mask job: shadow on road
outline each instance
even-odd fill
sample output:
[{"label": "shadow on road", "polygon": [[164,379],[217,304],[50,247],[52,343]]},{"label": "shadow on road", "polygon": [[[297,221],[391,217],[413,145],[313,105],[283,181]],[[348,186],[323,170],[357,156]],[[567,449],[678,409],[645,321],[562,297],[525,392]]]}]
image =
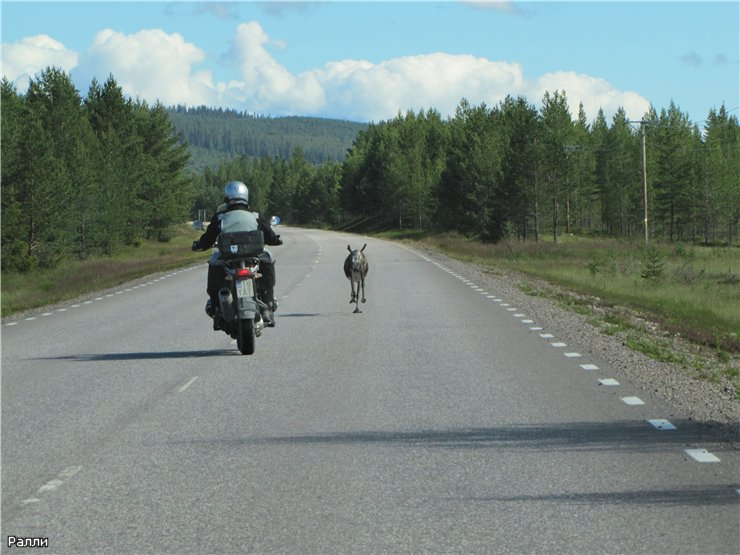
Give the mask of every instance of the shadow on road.
[{"label": "shadow on road", "polygon": [[290,318],[311,317],[322,316],[322,313],[289,313],[285,314],[281,313],[276,313],[276,318]]},{"label": "shadow on road", "polygon": [[[736,425],[719,423],[701,424],[687,420],[675,420],[676,430],[657,431],[647,422],[640,420],[611,422],[584,422],[541,424],[515,424],[501,427],[442,430],[398,431],[365,431],[329,433],[272,437],[218,438],[201,442],[233,446],[304,445],[324,444],[328,446],[337,445],[367,445],[371,444],[421,448],[450,449],[494,449],[498,452],[515,451],[546,451],[550,452],[601,451],[659,452],[676,450],[677,445],[686,448],[693,447],[697,442],[720,441],[738,430]],[[724,442],[722,448],[731,451],[735,450],[732,442]]]},{"label": "shadow on road", "polygon": [[45,357],[33,359],[34,360],[68,360],[82,362],[90,362],[113,361],[136,360],[169,359],[204,358],[223,356],[242,355],[235,349],[218,349],[220,350],[180,351],[146,352],[112,353],[83,354],[54,357]]},{"label": "shadow on road", "polygon": [[472,497],[459,498],[463,501],[486,503],[548,501],[558,503],[603,505],[608,504],[660,504],[680,506],[691,505],[737,505],[737,494],[731,485],[713,484],[708,486],[690,486],[674,489],[631,490],[623,491],[591,492],[577,492],[557,494]]}]

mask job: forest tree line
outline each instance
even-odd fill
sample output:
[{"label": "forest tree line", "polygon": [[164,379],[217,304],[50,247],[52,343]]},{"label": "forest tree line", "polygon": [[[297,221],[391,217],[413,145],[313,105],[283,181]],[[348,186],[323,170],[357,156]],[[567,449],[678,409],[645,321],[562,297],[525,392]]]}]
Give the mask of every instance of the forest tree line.
[{"label": "forest tree line", "polygon": [[2,79],[2,270],[26,271],[39,266],[53,266],[68,255],[83,258],[93,255],[111,254],[122,245],[134,245],[145,239],[166,240],[173,224],[186,221],[192,207],[193,181],[186,169],[189,156],[187,149],[175,133],[166,110],[162,105],[148,106],[145,102],[126,99],[112,76],[103,84],[93,80],[85,97],[81,97],[67,73],[50,67],[32,79],[25,94],[19,94],[11,83]]},{"label": "forest tree line", "polygon": [[310,164],[299,147],[290,158],[234,159],[197,177],[198,208],[215,207],[221,185],[232,176],[242,176],[252,187],[255,207],[293,223],[367,231],[396,228],[429,231],[455,231],[487,242],[514,236],[524,240],[555,239],[564,233],[627,237],[644,235],[644,195],[647,191],[649,236],[665,240],[728,244],[736,243],[740,213],[740,152],[737,117],[728,114],[724,106],[710,111],[702,130],[673,103],[659,113],[652,107],[640,122],[630,121],[622,108],[608,121],[602,111],[589,123],[582,106],[573,118],[564,92],[547,93],[539,110],[524,97],[508,97],[497,106],[473,106],[463,99],[453,117],[444,118],[436,111],[400,114],[394,119],[372,124],[360,132],[342,163]]},{"label": "forest tree line", "polygon": [[[224,183],[235,178],[249,184],[252,208],[268,215],[279,214],[286,223],[368,231],[396,228],[456,232],[488,242],[514,236],[524,240],[556,239],[562,233],[597,234],[616,237],[640,236],[643,232],[643,129],[645,133],[650,236],[667,240],[731,244],[736,241],[740,207],[740,155],[737,118],[721,107],[710,111],[702,130],[673,104],[659,113],[652,107],[641,122],[631,122],[621,108],[608,122],[602,111],[589,123],[582,107],[573,117],[564,92],[545,93],[539,110],[524,97],[508,97],[496,106],[474,106],[463,99],[452,117],[443,118],[438,111],[407,112],[387,121],[363,125],[342,160],[329,159],[316,164],[302,145],[292,145],[290,155],[235,156],[196,172],[189,166],[190,148],[173,123],[171,110],[126,98],[112,75],[104,84],[94,81],[83,99],[65,72],[51,67],[32,79],[27,92],[20,95],[8,81],[2,81],[2,269],[27,270],[41,264],[52,264],[66,256],[104,255],[147,238],[166,240],[172,226],[219,206]],[[209,119],[239,120],[232,114],[217,115],[206,109]]]},{"label": "forest tree line", "polygon": [[179,105],[167,109],[176,130],[188,144],[191,154],[190,167],[199,173],[206,167],[215,167],[219,162],[245,155],[258,158],[268,158],[289,159],[295,148],[302,148],[306,160],[313,164],[320,164],[328,160],[341,161],[357,135],[367,125],[349,121],[304,117],[264,117],[234,110],[202,106],[190,107]]}]

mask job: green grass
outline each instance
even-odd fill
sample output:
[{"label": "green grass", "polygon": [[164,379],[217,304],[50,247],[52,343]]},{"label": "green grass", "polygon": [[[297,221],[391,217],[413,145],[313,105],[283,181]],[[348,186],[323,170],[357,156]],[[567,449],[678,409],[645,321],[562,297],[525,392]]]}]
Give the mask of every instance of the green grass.
[{"label": "green grass", "polygon": [[145,241],[138,247],[128,247],[117,252],[113,256],[95,257],[84,260],[66,259],[54,268],[38,268],[25,274],[2,272],[1,310],[3,318],[27,310],[72,299],[91,292],[114,287],[140,277],[206,260],[209,253],[190,251],[191,243],[201,234],[184,225],[175,229],[170,242]]}]

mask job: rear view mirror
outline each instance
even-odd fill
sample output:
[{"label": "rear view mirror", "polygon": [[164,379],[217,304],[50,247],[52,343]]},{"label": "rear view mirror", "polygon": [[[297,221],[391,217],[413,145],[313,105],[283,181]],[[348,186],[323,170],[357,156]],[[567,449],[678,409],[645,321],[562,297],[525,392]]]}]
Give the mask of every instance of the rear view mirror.
[{"label": "rear view mirror", "polygon": [[270,225],[272,226],[276,226],[280,224],[281,222],[281,218],[277,215],[275,215],[271,217],[270,221]]},{"label": "rear view mirror", "polygon": [[204,226],[203,222],[201,220],[197,220],[193,222],[192,221],[192,225],[193,229],[198,230],[198,231],[203,230]]}]

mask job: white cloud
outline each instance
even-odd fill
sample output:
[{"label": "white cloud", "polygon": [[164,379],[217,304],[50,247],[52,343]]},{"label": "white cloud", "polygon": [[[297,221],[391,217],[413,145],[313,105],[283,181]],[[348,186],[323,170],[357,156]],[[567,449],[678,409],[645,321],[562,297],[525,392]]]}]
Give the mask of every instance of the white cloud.
[{"label": "white cloud", "polygon": [[538,78],[526,95],[530,100],[539,104],[546,91],[554,92],[560,90],[565,90],[571,113],[574,118],[578,115],[579,103],[583,103],[585,112],[590,122],[594,119],[601,107],[608,119],[622,106],[630,119],[640,119],[648,111],[650,104],[647,100],[636,93],[621,91],[615,88],[606,80],[572,72],[556,72],[546,74]]},{"label": "white cloud", "polygon": [[170,34],[158,29],[144,30],[128,35],[108,29],[99,32],[88,50],[81,56],[64,48],[62,44],[47,36],[30,37],[14,45],[3,45],[3,75],[16,82],[50,65],[56,65],[70,72],[84,95],[93,77],[104,82],[111,73],[127,95],[153,103],[219,106],[261,114],[282,115],[291,114],[321,116],[366,121],[379,121],[407,111],[434,108],[444,116],[453,115],[463,96],[472,104],[495,105],[507,95],[523,96],[536,105],[540,103],[545,91],[565,90],[574,118],[582,101],[589,120],[593,120],[601,106],[608,118],[622,106],[630,118],[638,119],[648,110],[649,102],[636,93],[620,91],[603,79],[573,72],[553,72],[528,80],[519,64],[466,55],[453,55],[442,52],[396,58],[377,63],[361,60],[337,60],[299,74],[293,74],[271,54],[269,47],[280,47],[281,43],[270,38],[259,23],[252,21],[238,26],[229,53],[223,61],[238,69],[239,77],[227,82],[215,81],[212,71],[200,69],[206,58],[205,52],[176,33]]},{"label": "white cloud", "polygon": [[311,71],[297,76],[293,75],[270,54],[265,45],[272,42],[257,22],[250,22],[239,25],[233,42],[230,56],[239,68],[242,80],[229,82],[226,86],[220,86],[220,98],[227,102],[237,100],[242,106],[232,106],[252,112],[281,114],[294,113],[312,114],[321,109],[326,103],[323,88]]},{"label": "white cloud", "polygon": [[522,9],[514,2],[507,0],[500,0],[496,1],[486,0],[459,0],[461,3],[478,9],[499,11],[511,15],[519,15],[523,13]]},{"label": "white cloud", "polygon": [[2,75],[14,84],[20,92],[27,90],[31,78],[36,76],[39,72],[50,66],[58,67],[67,72],[78,64],[78,54],[68,49],[61,43],[46,35],[36,35],[24,39],[16,43],[2,45]]},{"label": "white cloud", "polygon": [[97,34],[89,50],[81,57],[79,66],[74,71],[76,82],[90,83],[93,77],[104,82],[111,73],[126,95],[143,98],[152,103],[158,100],[167,105],[179,103],[194,104],[207,104],[212,101],[215,88],[210,70],[194,72],[193,66],[205,60],[205,53],[193,44],[187,42],[178,33],[168,34],[158,29],[143,30],[131,35],[126,35],[106,28]]},{"label": "white cloud", "polygon": [[521,89],[523,79],[519,65],[492,61],[471,56],[435,53],[426,55],[397,58],[376,64],[365,61],[348,60],[327,64],[323,69],[315,71],[317,78],[325,87],[330,109],[340,109],[351,117],[375,120],[393,117],[400,111],[435,108],[445,115],[452,114],[463,96],[474,102],[494,104],[503,99],[508,91]]}]

